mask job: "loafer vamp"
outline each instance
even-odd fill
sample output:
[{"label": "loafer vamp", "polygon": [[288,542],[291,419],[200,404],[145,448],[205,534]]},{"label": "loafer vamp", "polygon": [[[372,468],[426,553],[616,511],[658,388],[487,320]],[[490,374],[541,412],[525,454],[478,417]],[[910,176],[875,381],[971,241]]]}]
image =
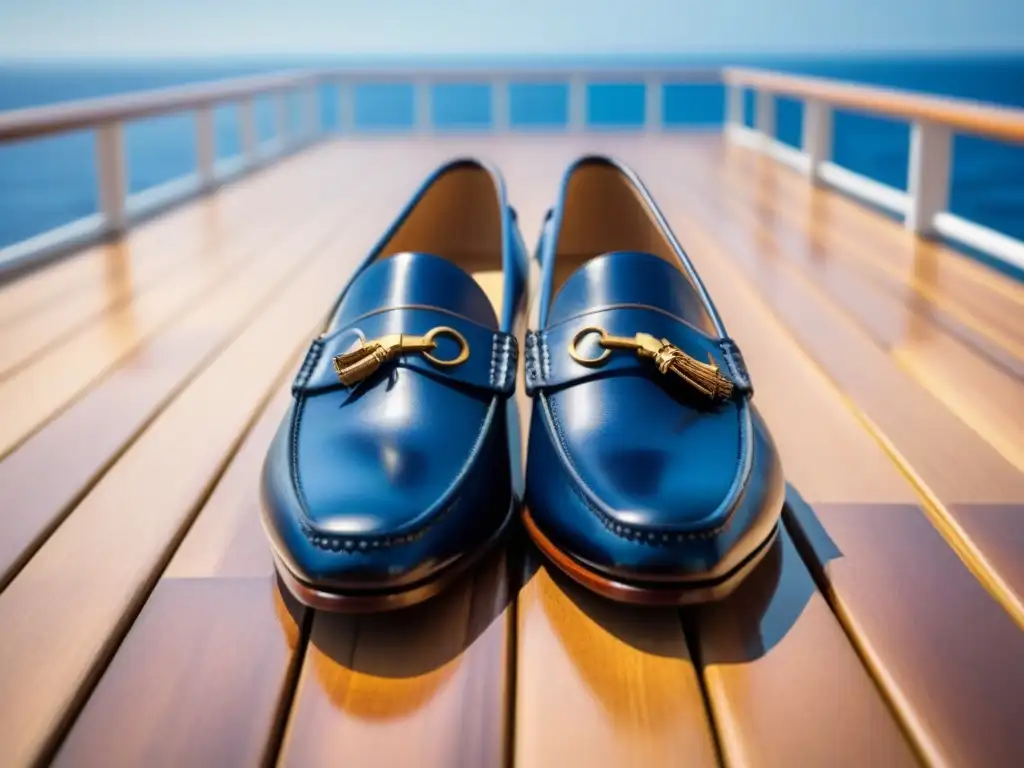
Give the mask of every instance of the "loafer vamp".
[{"label": "loafer vamp", "polygon": [[[781,467],[769,434],[756,410],[750,410],[750,467],[741,475],[734,456],[728,464],[736,474],[725,470],[726,426],[717,425],[724,435],[713,450],[724,458],[708,458],[706,468],[699,452],[686,452],[700,432],[695,430],[688,436],[671,435],[665,442],[656,439],[667,434],[666,426],[650,429],[644,437],[630,442],[624,435],[615,443],[613,431],[602,449],[596,436],[583,451],[578,440],[559,436],[560,416],[552,416],[551,403],[566,393],[537,400],[531,425],[527,502],[531,515],[549,538],[563,551],[593,569],[624,580],[677,581],[714,579],[733,570],[768,537],[775,524],[784,489]],[[636,461],[633,475],[622,469],[589,486],[586,480],[603,471],[606,457],[616,455]],[[654,473],[645,468],[652,462],[658,464]]]},{"label": "loafer vamp", "polygon": [[[471,554],[500,528],[509,511],[511,496],[504,419],[495,417],[471,446],[469,420],[463,423],[459,440],[438,444],[421,435],[411,439],[392,432],[402,443],[397,450],[391,439],[369,432],[338,453],[328,474],[316,462],[320,429],[304,451],[301,446],[305,435],[300,435],[298,474],[287,471],[292,458],[294,409],[274,440],[263,474],[264,514],[275,550],[295,576],[309,583],[342,589],[396,588],[421,581],[460,558]],[[300,478],[303,490],[315,476],[318,494],[316,507],[305,501],[293,477]],[[333,438],[347,441],[340,428]],[[494,408],[498,412],[505,406],[499,402]],[[326,411],[329,397],[322,400]]]},{"label": "loafer vamp", "polygon": [[[298,579],[318,587],[344,590],[393,589],[412,584],[478,549],[499,530],[509,514],[512,493],[506,433],[505,402],[515,377],[515,340],[500,331],[488,301],[472,278],[452,263],[429,254],[399,254],[369,267],[355,280],[337,310],[331,327],[313,344],[293,386],[295,400],[270,450],[264,470],[264,518],[277,555]],[[365,378],[347,385],[340,381],[332,360],[337,356],[398,333],[421,336],[438,327],[448,328],[430,354],[442,361],[458,358],[463,338],[468,356],[460,365],[440,365],[417,351],[387,360]]]},{"label": "loafer vamp", "polygon": [[472,396],[419,372],[397,366],[384,374],[388,380],[363,392],[342,390],[303,398],[297,410],[295,427],[294,478],[304,501],[304,517],[311,530],[322,536],[373,538],[411,535],[429,523],[436,503],[443,501],[468,465],[485,426],[492,399]]},{"label": "loafer vamp", "polygon": [[546,397],[549,416],[582,487],[596,499],[601,499],[610,524],[634,530],[639,534],[684,533],[716,527],[724,516],[722,507],[743,475],[740,406],[732,401],[719,408],[680,407],[679,396],[672,391],[673,381],[659,382],[650,375],[625,375],[580,382]]}]

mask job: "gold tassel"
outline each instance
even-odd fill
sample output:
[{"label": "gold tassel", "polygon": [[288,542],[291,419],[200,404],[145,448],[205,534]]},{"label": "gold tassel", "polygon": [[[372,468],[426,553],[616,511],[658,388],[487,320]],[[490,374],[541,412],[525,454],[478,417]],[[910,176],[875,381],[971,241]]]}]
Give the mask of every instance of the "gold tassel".
[{"label": "gold tassel", "polygon": [[712,400],[726,399],[732,396],[734,386],[732,381],[720,373],[720,370],[709,354],[709,363],[703,363],[688,355],[664,339],[661,339],[662,346],[654,356],[654,362],[661,373],[673,372]]},{"label": "gold tassel", "polygon": [[[646,333],[638,333],[631,337],[611,335],[601,327],[589,326],[579,330],[570,342],[569,353],[573,360],[583,365],[593,366],[602,364],[612,350],[633,350],[640,358],[653,361],[661,374],[665,374],[671,371],[701,393],[713,400],[723,400],[732,396],[735,384],[722,373],[709,353],[709,363],[702,363],[668,341]],[[580,341],[589,334],[599,334],[598,343],[606,350],[597,356],[589,358],[582,356],[578,348]]]},{"label": "gold tassel", "polygon": [[333,362],[335,371],[341,381],[344,385],[349,386],[364,380],[373,374],[388,359],[390,350],[378,342],[370,342],[351,352],[342,354],[335,357]]},{"label": "gold tassel", "polygon": [[[333,357],[334,372],[345,386],[351,386],[368,378],[386,362],[402,354],[420,353],[436,366],[446,367],[459,365],[469,358],[469,344],[463,335],[454,329],[444,326],[437,326],[423,335],[395,333],[362,343],[356,350]],[[437,358],[431,353],[437,346],[435,339],[441,336],[450,337],[459,345],[459,352],[455,357],[447,360]]]}]

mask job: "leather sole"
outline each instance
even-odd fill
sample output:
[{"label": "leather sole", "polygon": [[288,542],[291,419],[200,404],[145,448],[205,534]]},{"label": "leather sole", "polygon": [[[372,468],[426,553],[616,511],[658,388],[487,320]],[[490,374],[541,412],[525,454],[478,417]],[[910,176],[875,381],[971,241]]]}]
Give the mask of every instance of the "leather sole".
[{"label": "leather sole", "polygon": [[427,579],[394,590],[374,589],[344,591],[320,588],[302,581],[273,552],[275,567],[280,581],[299,602],[312,609],[341,613],[364,613],[383,612],[401,609],[426,601],[443,591],[477,565],[492,552],[504,537],[516,508],[514,502],[506,518],[494,535],[469,555],[442,569]]},{"label": "leather sole", "polygon": [[615,580],[586,567],[557,547],[541,532],[525,507],[522,514],[524,526],[539,550],[563,573],[582,586],[597,594],[614,601],[647,606],[680,606],[719,601],[732,593],[756,567],[768,552],[777,537],[779,524],[775,525],[765,540],[733,570],[714,580],[671,583],[631,583]]}]

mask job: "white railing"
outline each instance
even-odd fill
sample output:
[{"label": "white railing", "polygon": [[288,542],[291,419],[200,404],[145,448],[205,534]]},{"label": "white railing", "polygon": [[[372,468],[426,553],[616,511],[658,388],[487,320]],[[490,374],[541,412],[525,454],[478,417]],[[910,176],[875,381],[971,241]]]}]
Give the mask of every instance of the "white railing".
[{"label": "white railing", "polygon": [[[823,183],[904,216],[908,228],[923,236],[941,235],[1024,269],[1024,243],[948,212],[952,132],[971,133],[1012,142],[1024,142],[1024,111],[803,77],[740,69],[520,69],[506,70],[316,70],[237,79],[0,113],[0,143],[87,129],[95,133],[99,209],[97,213],[0,250],[0,275],[9,274],[84,244],[120,235],[136,221],[192,196],[205,193],[244,172],[266,164],[326,136],[321,121],[322,85],[336,88],[340,133],[351,134],[357,130],[356,85],[404,84],[413,86],[413,130],[427,134],[436,128],[434,88],[450,84],[482,84],[490,89],[490,120],[483,130],[502,132],[516,129],[509,100],[512,84],[558,84],[566,86],[566,131],[583,131],[593,126],[589,116],[590,87],[598,84],[631,83],[644,85],[644,130],[663,130],[665,88],[672,85],[725,83],[726,134],[732,140],[759,149],[808,175],[816,183]],[[912,123],[908,192],[896,189],[843,168],[832,161],[832,112],[838,108],[902,118]],[[191,111],[195,120],[197,163],[193,174],[129,195],[124,125],[132,120]],[[801,149],[792,148],[775,139],[775,98],[781,95],[802,99],[805,106]],[[214,108],[237,105],[240,152],[236,157],[217,160]],[[276,100],[274,138],[261,144],[257,130],[255,101],[258,97]],[[743,119],[745,90],[756,91],[755,128],[747,128]],[[287,104],[299,96],[300,130],[290,134]]]},{"label": "white railing", "polygon": [[[727,94],[726,134],[732,141],[760,150],[807,175],[812,182],[825,184],[903,217],[906,228],[922,236],[940,235],[1024,270],[1024,242],[959,217],[948,210],[954,133],[965,133],[1024,145],[1024,110],[845,83],[821,78],[799,77],[755,70],[727,69],[723,73]],[[846,169],[832,161],[832,113],[836,108],[906,120],[911,125],[907,191],[895,188]],[[780,95],[804,102],[801,145],[798,150],[776,139],[775,100]],[[745,91],[755,91],[755,128],[746,127],[744,116]]]},{"label": "white railing", "polygon": [[[119,235],[133,223],[198,194],[209,192],[224,182],[302,146],[317,136],[315,126],[308,120],[302,135],[288,135],[284,104],[295,91],[311,93],[320,81],[317,73],[301,72],[238,79],[196,86],[178,87],[0,113],[0,143],[53,135],[90,128],[95,136],[98,212],[0,250],[0,274],[13,273],[76,247]],[[190,174],[133,194],[128,192],[128,163],[124,135],[124,124],[133,120],[186,111],[194,113],[196,137],[196,169]],[[217,160],[214,111],[218,105],[237,103],[241,156]],[[254,100],[261,95],[277,99],[278,105],[274,140],[261,145],[257,136]]]},{"label": "white railing", "polygon": [[[414,129],[428,133],[435,128],[433,91],[436,86],[456,83],[487,84],[491,91],[491,120],[487,130],[505,131],[512,128],[508,90],[511,83],[566,83],[568,87],[567,130],[584,130],[587,126],[587,85],[622,81],[647,84],[645,126],[653,130],[663,126],[662,88],[667,84],[720,83],[719,70],[685,68],[676,70],[537,70],[529,69],[482,71],[426,70],[412,74],[406,70],[316,70],[236,79],[195,86],[186,86],[0,113],[0,143],[29,139],[86,129],[94,131],[99,209],[97,213],[0,250],[0,275],[10,274],[86,244],[119,235],[135,222],[195,195],[209,192],[224,182],[322,138],[320,87],[328,84],[337,87],[340,132],[351,133],[356,129],[355,85],[414,84]],[[149,189],[129,195],[124,125],[132,120],[183,112],[194,114],[196,137],[196,169],[193,173]],[[217,161],[214,108],[232,104],[237,105],[240,155]],[[257,129],[255,101],[259,96],[276,99],[274,139],[261,145]],[[288,135],[287,101],[299,94],[302,129],[297,136]]]}]

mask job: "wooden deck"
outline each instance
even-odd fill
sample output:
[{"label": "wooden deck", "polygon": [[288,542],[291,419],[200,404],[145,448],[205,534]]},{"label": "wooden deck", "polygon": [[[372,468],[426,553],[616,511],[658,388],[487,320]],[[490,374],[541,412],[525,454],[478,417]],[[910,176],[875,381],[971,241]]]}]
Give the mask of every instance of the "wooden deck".
[{"label": "wooden deck", "polygon": [[[98,247],[0,288],[0,765],[149,766],[319,765],[402,766],[911,765],[1014,766],[1024,764],[1024,734],[1018,716],[1024,682],[1024,287],[944,248],[916,240],[895,223],[716,136],[619,136],[351,140],[324,144],[133,230],[120,244]],[[690,612],[622,608],[590,596],[548,571],[533,551],[515,546],[440,598],[401,613],[358,618],[313,614],[281,598],[257,515],[257,473],[286,402],[292,370],[338,290],[421,178],[445,157],[483,154],[502,166],[528,242],[533,243],[567,162],[587,150],[613,152],[644,177],[700,271],[753,373],[757,401],[780,447],[790,489],[784,536],[754,576],[724,604]]]}]

